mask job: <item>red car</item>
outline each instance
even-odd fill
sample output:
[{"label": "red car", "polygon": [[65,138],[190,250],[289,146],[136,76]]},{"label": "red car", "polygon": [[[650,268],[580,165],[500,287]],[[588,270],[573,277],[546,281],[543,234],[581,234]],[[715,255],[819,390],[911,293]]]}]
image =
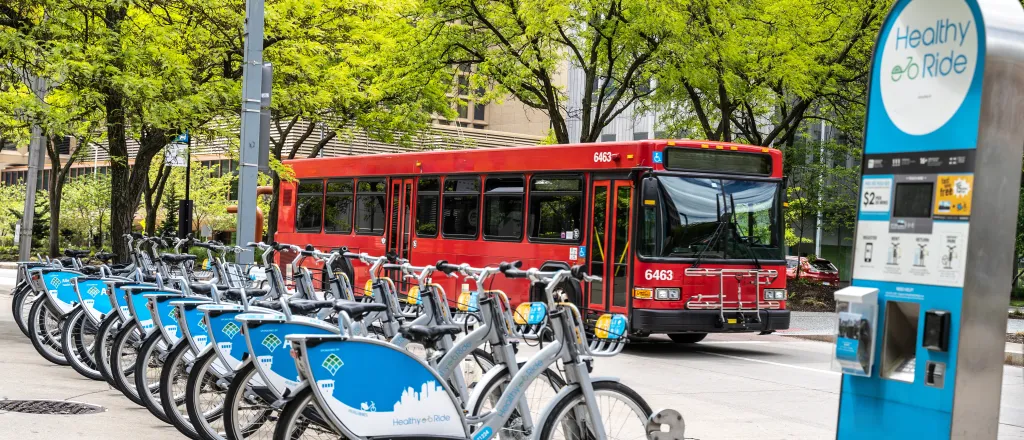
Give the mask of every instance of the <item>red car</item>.
[{"label": "red car", "polygon": [[814,283],[819,283],[826,286],[838,286],[840,281],[838,268],[826,259],[817,259],[813,261],[809,261],[806,257],[787,256],[787,280],[796,280],[798,277],[797,270],[798,264],[800,265],[799,276],[800,279]]}]

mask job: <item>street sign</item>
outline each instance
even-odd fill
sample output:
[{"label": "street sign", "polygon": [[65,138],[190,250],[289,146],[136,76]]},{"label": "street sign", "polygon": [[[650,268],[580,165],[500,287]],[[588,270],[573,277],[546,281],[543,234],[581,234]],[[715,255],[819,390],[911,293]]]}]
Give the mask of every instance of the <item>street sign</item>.
[{"label": "street sign", "polygon": [[165,147],[165,156],[164,165],[172,167],[186,167],[188,163],[187,152],[187,144],[172,142]]}]

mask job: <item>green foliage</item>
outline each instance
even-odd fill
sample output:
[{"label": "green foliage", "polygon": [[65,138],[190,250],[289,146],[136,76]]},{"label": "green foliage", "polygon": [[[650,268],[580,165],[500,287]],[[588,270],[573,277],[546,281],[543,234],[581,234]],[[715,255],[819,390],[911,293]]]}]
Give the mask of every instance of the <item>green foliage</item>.
[{"label": "green foliage", "polygon": [[688,5],[689,16],[685,22],[677,22],[678,34],[666,42],[662,69],[658,70],[657,102],[670,110],[663,113],[670,132],[689,137],[767,145],[791,142],[811,110],[816,116],[829,118],[832,124],[852,136],[859,136],[866,102],[866,79],[875,37],[892,0],[753,0],[749,1],[705,0]]},{"label": "green foliage", "polygon": [[20,220],[24,209],[26,185],[20,182],[19,183],[7,185],[0,185],[0,245],[9,246],[15,246],[18,244],[14,242],[14,233],[16,225]]},{"label": "green foliage", "polygon": [[63,190],[61,209],[61,228],[71,231],[68,245],[84,248],[93,247],[99,248],[109,241],[109,228],[105,226],[109,223],[111,188],[109,174],[92,174],[69,179]]},{"label": "green foliage", "polygon": [[[500,99],[507,93],[529,106],[544,111],[550,119],[555,138],[560,143],[569,143],[568,119],[577,117],[581,122],[581,142],[594,142],[599,139],[602,129],[633,104],[643,103],[651,93],[651,82],[661,50],[671,36],[681,28],[688,27],[684,2],[677,0],[649,2],[642,0],[573,0],[569,1],[531,0],[500,2],[481,0],[423,0],[420,10],[422,27],[431,30],[429,42],[442,50],[440,59],[447,63],[475,66],[470,89],[482,88],[481,101]],[[576,75],[583,89],[580,103],[570,103],[563,85],[568,75]],[[566,72],[569,66],[577,68],[573,73]]]},{"label": "green foliage", "polygon": [[175,185],[165,188],[162,200],[160,204],[164,213],[164,217],[157,232],[160,235],[166,235],[177,236],[178,226],[178,213],[180,197]]}]

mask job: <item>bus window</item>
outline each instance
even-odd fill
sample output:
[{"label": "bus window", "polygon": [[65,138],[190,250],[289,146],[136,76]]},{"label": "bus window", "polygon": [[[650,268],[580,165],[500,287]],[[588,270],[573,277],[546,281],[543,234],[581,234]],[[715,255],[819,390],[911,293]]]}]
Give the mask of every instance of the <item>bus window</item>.
[{"label": "bus window", "polygon": [[356,233],[366,235],[383,235],[385,226],[385,212],[386,184],[385,179],[360,179],[357,184],[356,201]]},{"label": "bus window", "polygon": [[532,177],[529,207],[529,237],[534,239],[551,240],[575,243],[579,243],[582,229],[583,185],[583,180],[581,176],[536,176]]},{"label": "bus window", "polygon": [[300,232],[313,232],[317,233],[321,232],[323,209],[324,185],[323,180],[318,179],[314,180],[299,180],[298,187],[296,213],[296,230]]},{"label": "bus window", "polygon": [[352,179],[332,179],[327,181],[325,204],[325,215],[324,228],[326,233],[344,234],[351,233],[352,225],[353,183]]},{"label": "bus window", "polygon": [[522,241],[524,199],[525,189],[523,176],[488,176],[485,182],[484,203],[484,228],[483,233],[485,240],[512,241]]},{"label": "bus window", "polygon": [[464,178],[447,178],[444,183],[442,222],[442,235],[447,238],[475,239],[477,235],[479,214],[480,181],[478,177]]},{"label": "bus window", "polygon": [[440,200],[440,181],[438,177],[423,178],[421,177],[418,182],[418,186],[416,208],[417,213],[416,226],[416,235],[419,237],[436,237],[438,230],[437,226],[438,218],[438,207]]}]

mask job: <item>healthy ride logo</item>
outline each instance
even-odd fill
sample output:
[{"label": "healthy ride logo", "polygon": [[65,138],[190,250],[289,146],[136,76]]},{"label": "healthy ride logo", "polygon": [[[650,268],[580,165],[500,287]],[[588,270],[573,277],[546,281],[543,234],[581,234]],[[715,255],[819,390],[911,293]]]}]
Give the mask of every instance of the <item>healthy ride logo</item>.
[{"label": "healthy ride logo", "polygon": [[978,25],[970,8],[963,0],[912,0],[892,23],[884,45],[879,67],[879,78],[882,101],[887,113],[895,126],[909,135],[922,135],[931,133],[944,125],[958,110],[970,88],[978,60]]}]

